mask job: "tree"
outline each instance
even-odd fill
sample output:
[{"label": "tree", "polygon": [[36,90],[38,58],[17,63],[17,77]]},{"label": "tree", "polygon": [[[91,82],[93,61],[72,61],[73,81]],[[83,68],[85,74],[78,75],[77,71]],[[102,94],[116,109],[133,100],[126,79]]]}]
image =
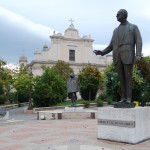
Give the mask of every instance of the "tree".
[{"label": "tree", "polygon": [[[136,64],[133,68],[132,81],[132,101],[139,101],[142,106],[144,106],[147,101],[150,101],[150,67],[150,63],[148,58],[144,58]],[[112,101],[119,101],[120,99],[120,86],[117,72],[116,71],[115,67],[112,63],[110,66],[107,66],[104,72],[105,76],[105,79],[106,93],[109,98],[111,98]]]},{"label": "tree", "polygon": [[5,99],[6,99],[4,94],[3,83],[4,72],[3,65],[5,65],[5,62],[1,60],[0,61],[0,104],[4,104],[5,103]]},{"label": "tree", "polygon": [[0,99],[1,99],[0,101],[3,103],[5,103],[5,101],[8,101],[9,97],[9,93],[12,88],[13,88],[12,83],[13,85],[13,80],[12,76],[11,72],[12,74],[11,70],[5,67],[6,63],[4,61],[0,60]]},{"label": "tree", "polygon": [[150,63],[150,56],[146,56],[148,57],[144,57],[143,60],[146,62]]},{"label": "tree", "polygon": [[10,92],[13,88],[13,77],[11,73],[11,72],[12,71],[7,68],[3,69],[6,70],[4,72],[3,83],[3,87],[6,98],[7,101],[9,98],[9,94]]},{"label": "tree", "polygon": [[4,68],[3,67],[6,63],[2,60],[0,60],[0,95],[4,94],[3,84],[4,76],[5,78],[4,73]]},{"label": "tree", "polygon": [[14,84],[13,84],[17,92],[16,93],[18,102],[20,103],[29,101],[29,93],[30,91],[28,90],[32,90],[30,88],[30,83],[32,79],[32,78],[28,73],[27,68],[24,66],[20,66],[19,71],[14,77]]},{"label": "tree", "polygon": [[120,99],[120,87],[118,75],[116,71],[115,66],[112,64],[108,65],[105,69],[104,72],[105,80],[104,78],[105,82],[105,83],[104,87],[105,85],[105,90],[107,97],[111,99],[113,101],[119,101]]},{"label": "tree", "polygon": [[70,75],[71,72],[72,74],[73,70],[68,63],[64,62],[65,61],[58,60],[55,66],[51,67],[57,70],[56,71],[60,74],[59,75],[65,80],[63,81],[67,82],[68,78]]},{"label": "tree", "polygon": [[24,74],[20,75],[19,74],[18,78],[15,79],[14,86],[17,92],[16,95],[17,93],[17,98],[19,103],[27,102],[29,99],[29,90],[30,80],[30,76],[27,74],[22,75]]},{"label": "tree", "polygon": [[135,65],[133,69],[132,80],[132,99],[133,101],[137,101],[141,103],[143,100],[142,94],[144,91],[146,86],[144,85],[145,83],[145,79],[144,79],[142,74],[141,73],[141,69],[140,71],[136,65]]},{"label": "tree", "polygon": [[140,91],[141,95],[141,99],[140,101],[142,106],[143,106],[147,103],[145,102],[150,102],[150,56],[149,56],[142,58],[141,61],[140,60],[137,64],[137,68],[139,71],[139,75],[140,73],[143,78],[143,88],[141,85],[140,89],[141,87],[141,93]]},{"label": "tree", "polygon": [[33,102],[35,107],[47,107],[55,104],[62,101],[67,95],[66,88],[66,84],[62,78],[57,72],[54,68],[49,68],[44,67],[43,70],[43,74],[41,76],[37,76],[34,80],[33,89]]},{"label": "tree", "polygon": [[2,60],[0,60],[0,94],[3,94],[4,93],[3,86],[3,80],[5,76],[4,73],[5,73],[4,70],[4,65],[6,65],[6,63]]},{"label": "tree", "polygon": [[150,81],[150,57],[145,57],[141,59],[137,64],[138,69],[142,72],[141,73],[146,80],[149,81]]},{"label": "tree", "polygon": [[98,89],[100,85],[99,86],[100,80],[101,78],[100,73],[97,68],[89,65],[85,66],[81,72],[79,74],[79,86],[81,97],[85,100],[95,100]]}]

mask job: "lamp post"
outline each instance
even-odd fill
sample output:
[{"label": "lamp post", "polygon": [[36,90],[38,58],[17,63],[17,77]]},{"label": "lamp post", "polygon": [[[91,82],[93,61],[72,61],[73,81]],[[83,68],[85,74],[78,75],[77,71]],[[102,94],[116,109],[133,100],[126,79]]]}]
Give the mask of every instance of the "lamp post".
[{"label": "lamp post", "polygon": [[33,74],[32,73],[32,68],[30,68],[29,71],[29,104],[27,109],[29,110],[33,110],[32,101],[32,89],[31,82]]}]

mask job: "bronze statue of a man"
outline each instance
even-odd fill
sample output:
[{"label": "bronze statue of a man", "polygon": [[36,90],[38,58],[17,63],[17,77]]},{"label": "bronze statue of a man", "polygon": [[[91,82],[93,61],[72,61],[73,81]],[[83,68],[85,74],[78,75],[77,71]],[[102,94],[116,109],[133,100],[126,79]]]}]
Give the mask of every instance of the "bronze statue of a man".
[{"label": "bronze statue of a man", "polygon": [[[109,45],[102,51],[98,50],[94,50],[94,53],[97,55],[102,55],[102,56],[112,51],[113,53],[113,61],[116,67],[119,77],[121,89],[121,98],[120,102],[129,103],[133,102],[132,101],[132,74],[133,66],[134,62],[139,61],[141,58],[142,44],[142,40],[140,32],[137,26],[128,22],[127,19],[128,14],[126,10],[124,9],[120,9],[117,14],[116,16],[118,21],[120,22],[120,25],[116,28],[114,30],[112,38]],[[136,51],[135,49],[136,46]]]},{"label": "bronze statue of a man", "polygon": [[76,106],[76,102],[77,98],[76,93],[77,92],[79,91],[78,84],[78,79],[79,78],[75,77],[74,73],[72,73],[71,72],[70,77],[67,82],[67,92],[68,96],[71,100],[72,102],[72,106]]}]

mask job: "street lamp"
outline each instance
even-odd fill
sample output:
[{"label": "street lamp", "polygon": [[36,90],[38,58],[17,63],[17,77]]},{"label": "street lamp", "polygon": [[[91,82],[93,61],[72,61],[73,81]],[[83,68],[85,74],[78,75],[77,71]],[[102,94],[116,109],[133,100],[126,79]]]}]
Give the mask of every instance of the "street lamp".
[{"label": "street lamp", "polygon": [[32,99],[32,88],[31,83],[33,74],[32,73],[32,68],[30,66],[29,71],[29,104],[27,109],[29,110],[33,110]]}]

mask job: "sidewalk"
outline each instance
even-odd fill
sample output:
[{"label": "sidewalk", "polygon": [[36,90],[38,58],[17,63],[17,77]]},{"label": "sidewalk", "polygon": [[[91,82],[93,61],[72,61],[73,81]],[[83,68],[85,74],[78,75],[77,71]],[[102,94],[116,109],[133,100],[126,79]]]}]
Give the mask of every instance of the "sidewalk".
[{"label": "sidewalk", "polygon": [[95,119],[66,119],[64,120],[32,120],[28,121],[24,120],[25,121],[17,123],[10,124],[12,123],[8,123],[7,125],[1,125],[0,128],[0,150],[150,150],[150,140],[145,141],[135,145],[115,142],[108,141],[102,140],[97,140],[97,120]]}]

